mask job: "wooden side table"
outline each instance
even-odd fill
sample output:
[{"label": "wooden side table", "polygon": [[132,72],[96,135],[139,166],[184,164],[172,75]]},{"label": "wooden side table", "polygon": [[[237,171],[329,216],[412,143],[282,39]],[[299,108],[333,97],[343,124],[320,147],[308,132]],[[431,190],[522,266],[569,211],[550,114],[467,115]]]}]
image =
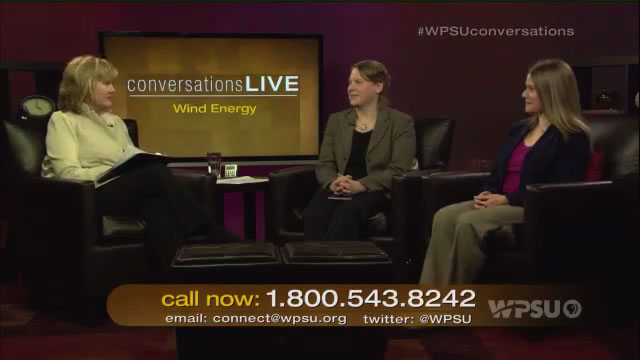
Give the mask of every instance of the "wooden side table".
[{"label": "wooden side table", "polygon": [[[216,218],[220,224],[224,224],[224,194],[230,192],[241,192],[243,195],[243,216],[244,238],[256,240],[257,238],[256,223],[257,219],[256,198],[256,192],[264,192],[264,219],[265,229],[267,229],[268,213],[268,206],[270,198],[268,177],[252,177],[258,179],[266,179],[267,181],[253,183],[237,184],[233,184],[217,183],[215,188],[216,208]],[[269,240],[267,235],[265,230],[265,240]]]}]

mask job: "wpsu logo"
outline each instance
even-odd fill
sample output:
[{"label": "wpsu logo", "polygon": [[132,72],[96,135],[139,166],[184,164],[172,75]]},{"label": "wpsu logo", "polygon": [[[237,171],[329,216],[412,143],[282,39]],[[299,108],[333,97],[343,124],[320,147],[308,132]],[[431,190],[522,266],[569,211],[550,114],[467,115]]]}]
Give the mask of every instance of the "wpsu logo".
[{"label": "wpsu logo", "polygon": [[576,300],[571,299],[564,302],[560,300],[496,300],[488,300],[488,302],[493,318],[497,319],[501,318],[508,319],[513,317],[519,319],[525,316],[535,319],[543,318],[556,319],[562,314],[567,318],[572,319],[576,318],[581,314],[582,308],[581,304]]}]

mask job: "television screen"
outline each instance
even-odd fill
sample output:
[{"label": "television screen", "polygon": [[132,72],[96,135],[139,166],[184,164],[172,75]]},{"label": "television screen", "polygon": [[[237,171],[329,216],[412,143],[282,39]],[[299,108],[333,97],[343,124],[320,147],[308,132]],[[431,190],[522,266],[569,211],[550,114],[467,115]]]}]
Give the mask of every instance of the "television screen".
[{"label": "television screen", "polygon": [[165,153],[174,157],[201,158],[208,152],[220,152],[224,158],[240,160],[281,160],[312,159],[317,156],[319,149],[320,70],[321,35],[225,35],[101,32],[100,37],[102,54],[118,68],[119,75],[115,82],[114,112],[122,117],[138,120],[140,147],[145,150]]}]

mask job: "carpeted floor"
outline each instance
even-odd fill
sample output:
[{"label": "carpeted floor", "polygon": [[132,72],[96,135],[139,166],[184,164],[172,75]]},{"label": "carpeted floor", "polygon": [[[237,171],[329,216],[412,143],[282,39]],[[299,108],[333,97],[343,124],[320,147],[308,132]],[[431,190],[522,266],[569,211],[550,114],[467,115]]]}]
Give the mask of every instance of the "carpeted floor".
[{"label": "carpeted floor", "polygon": [[[519,328],[446,328],[415,331],[400,329],[393,332],[387,344],[386,359],[545,359],[639,359],[638,325],[635,320],[632,325],[585,329],[581,328],[531,329]],[[48,312],[37,313],[28,308],[25,293],[17,285],[0,285],[0,360],[58,359],[63,360],[153,360],[176,359],[175,331],[167,328],[127,328],[119,326],[106,319],[90,326],[77,321],[57,317]]]}]

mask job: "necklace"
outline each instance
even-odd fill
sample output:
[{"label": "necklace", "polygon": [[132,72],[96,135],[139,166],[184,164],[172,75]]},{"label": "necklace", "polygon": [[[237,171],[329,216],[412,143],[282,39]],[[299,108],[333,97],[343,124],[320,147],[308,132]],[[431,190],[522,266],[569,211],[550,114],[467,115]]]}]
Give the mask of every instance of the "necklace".
[{"label": "necklace", "polygon": [[363,131],[367,130],[367,124],[362,123],[360,127],[360,130]]}]

